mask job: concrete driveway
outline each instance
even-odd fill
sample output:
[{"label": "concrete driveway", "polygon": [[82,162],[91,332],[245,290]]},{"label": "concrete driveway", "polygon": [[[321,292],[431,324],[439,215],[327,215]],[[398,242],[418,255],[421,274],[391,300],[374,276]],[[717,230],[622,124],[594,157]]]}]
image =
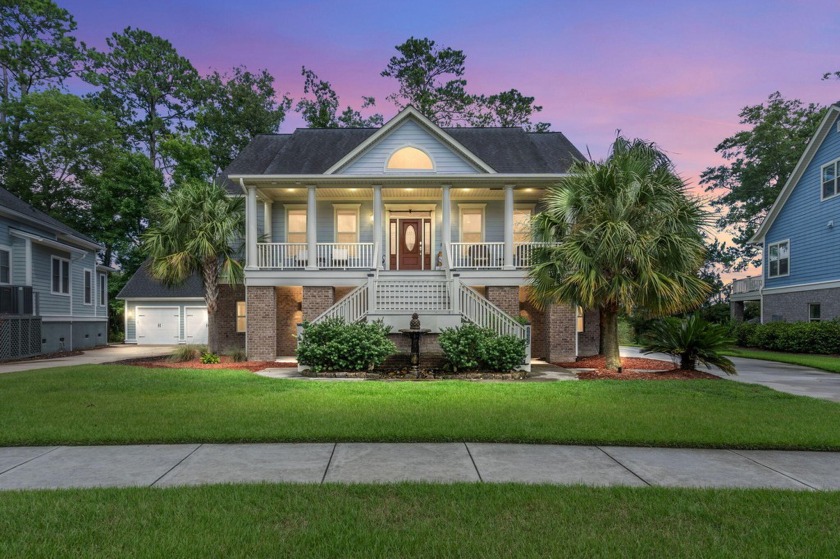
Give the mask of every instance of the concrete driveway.
[{"label": "concrete driveway", "polygon": [[[715,367],[708,371],[718,376],[738,382],[762,385],[783,392],[833,401],[840,402],[840,374],[832,373],[801,366],[762,360],[731,357],[736,367],[738,374],[733,376],[727,375]],[[621,355],[629,357],[644,357],[667,360],[671,360],[670,356],[663,354],[655,354],[643,355],[639,349],[634,347],[621,347]],[[705,367],[699,364],[698,369],[706,371]]]},{"label": "concrete driveway", "polygon": [[165,355],[172,352],[176,346],[126,345],[112,345],[104,348],[85,350],[82,355],[50,359],[30,360],[4,364],[0,363],[0,374],[76,365],[98,364],[107,363],[128,359]]}]

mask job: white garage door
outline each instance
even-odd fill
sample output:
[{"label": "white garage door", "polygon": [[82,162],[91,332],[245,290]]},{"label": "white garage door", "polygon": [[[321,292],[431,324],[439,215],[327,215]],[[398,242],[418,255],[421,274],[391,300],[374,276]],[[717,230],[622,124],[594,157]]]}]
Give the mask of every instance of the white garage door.
[{"label": "white garage door", "polygon": [[185,319],[185,335],[187,344],[206,344],[208,339],[208,323],[207,308],[187,307]]},{"label": "white garage door", "polygon": [[136,319],[137,344],[179,344],[179,326],[180,316],[178,307],[138,307]]}]

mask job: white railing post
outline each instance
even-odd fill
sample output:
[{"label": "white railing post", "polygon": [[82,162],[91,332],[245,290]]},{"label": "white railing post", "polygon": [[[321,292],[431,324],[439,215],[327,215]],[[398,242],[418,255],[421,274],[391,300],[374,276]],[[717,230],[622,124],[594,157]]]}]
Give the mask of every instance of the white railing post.
[{"label": "white railing post", "polygon": [[[382,252],[380,248],[383,243],[382,241],[383,237],[383,215],[382,192],[382,185],[373,185],[373,225],[374,229],[373,234],[373,241],[376,253],[380,253]],[[373,261],[373,268],[377,269],[381,269],[381,263],[377,261]]]},{"label": "white railing post", "polygon": [[272,207],[273,205],[271,201],[266,199],[263,202],[264,217],[263,222],[263,236],[266,243],[272,243]]},{"label": "white railing post", "polygon": [[367,292],[368,306],[369,312],[374,313],[376,312],[377,308],[376,292],[377,288],[375,276],[375,273],[367,273]]},{"label": "white railing post", "polygon": [[460,274],[456,273],[453,273],[450,283],[450,294],[449,294],[451,305],[451,310],[453,314],[460,314],[460,291],[461,285],[460,278]]}]

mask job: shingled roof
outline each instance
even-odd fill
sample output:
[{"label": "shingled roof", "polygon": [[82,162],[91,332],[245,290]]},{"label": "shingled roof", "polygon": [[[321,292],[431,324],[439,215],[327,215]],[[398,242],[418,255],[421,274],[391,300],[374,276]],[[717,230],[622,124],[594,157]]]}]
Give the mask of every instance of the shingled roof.
[{"label": "shingled roof", "polygon": [[166,286],[160,281],[152,277],[148,267],[150,262],[146,261],[128,281],[116,297],[118,299],[149,298],[191,298],[204,297],[204,290],[201,278],[197,273],[190,276],[183,284],[176,286]]},{"label": "shingled roof", "polygon": [[[339,128],[335,129],[298,129],[292,134],[259,135],[248,145],[223,173],[228,191],[232,193],[241,193],[240,187],[227,179],[229,175],[244,174],[296,175],[321,174],[378,131],[373,128]],[[566,173],[574,161],[584,159],[579,150],[560,132],[540,133],[527,132],[520,128],[442,128],[446,133],[499,173],[529,174],[544,173]]]},{"label": "shingled roof", "polygon": [[95,240],[79,232],[59,221],[53,218],[44,212],[35,208],[31,205],[17,197],[4,188],[0,187],[0,206],[20,214],[24,217],[41,224],[60,233],[76,237],[81,240],[91,243],[98,244]]}]

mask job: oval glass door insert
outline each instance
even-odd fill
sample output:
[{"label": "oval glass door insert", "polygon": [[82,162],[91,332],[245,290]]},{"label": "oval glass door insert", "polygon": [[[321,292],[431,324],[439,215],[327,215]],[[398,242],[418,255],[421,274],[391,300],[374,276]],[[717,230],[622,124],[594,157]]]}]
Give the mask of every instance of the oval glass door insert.
[{"label": "oval glass door insert", "polygon": [[414,225],[408,225],[405,231],[405,235],[404,236],[406,249],[408,252],[412,252],[415,246],[416,242],[416,233]]}]

